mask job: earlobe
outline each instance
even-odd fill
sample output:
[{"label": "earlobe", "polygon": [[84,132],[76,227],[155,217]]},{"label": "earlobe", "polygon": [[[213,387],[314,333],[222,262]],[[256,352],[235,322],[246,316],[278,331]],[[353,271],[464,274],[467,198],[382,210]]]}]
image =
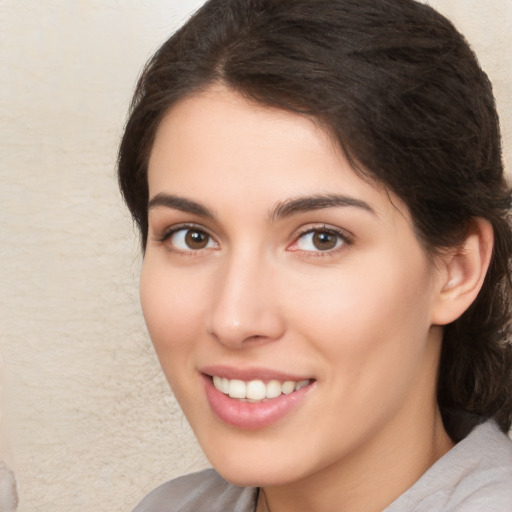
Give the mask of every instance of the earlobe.
[{"label": "earlobe", "polygon": [[485,278],[492,254],[494,238],[493,229],[490,223],[483,219],[477,218],[472,221],[466,237],[460,245],[451,249],[445,254],[440,257],[439,287],[432,313],[432,325],[446,325],[456,320],[466,311],[476,298],[481,288]]}]

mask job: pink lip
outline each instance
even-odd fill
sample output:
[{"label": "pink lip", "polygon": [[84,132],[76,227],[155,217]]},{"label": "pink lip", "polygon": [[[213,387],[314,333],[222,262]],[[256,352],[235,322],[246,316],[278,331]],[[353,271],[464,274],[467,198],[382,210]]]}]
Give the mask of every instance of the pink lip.
[{"label": "pink lip", "polygon": [[[275,423],[283,418],[302,402],[314,385],[315,381],[297,391],[258,403],[250,403],[231,398],[218,390],[214,386],[211,378],[207,375],[203,374],[203,378],[207,400],[214,414],[225,423],[241,429],[254,430],[267,427]],[[283,379],[286,380],[297,380],[295,379]]]},{"label": "pink lip", "polygon": [[258,379],[267,382],[274,379],[281,381],[298,381],[310,379],[310,376],[300,376],[266,368],[251,367],[247,368],[242,368],[220,365],[202,367],[199,372],[211,376],[217,376],[230,379],[238,379],[246,381],[254,380]]}]

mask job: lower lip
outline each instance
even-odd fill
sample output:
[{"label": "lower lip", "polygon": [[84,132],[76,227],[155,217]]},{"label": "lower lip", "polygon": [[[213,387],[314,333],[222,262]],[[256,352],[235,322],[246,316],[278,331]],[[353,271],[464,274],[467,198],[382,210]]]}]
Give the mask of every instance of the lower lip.
[{"label": "lower lip", "polygon": [[301,403],[314,384],[312,383],[302,388],[287,395],[283,394],[278,397],[261,402],[255,403],[244,402],[236,399],[231,398],[215,388],[210,377],[203,375],[207,399],[213,412],[224,422],[235,427],[250,430],[254,430],[267,427],[279,421]]}]

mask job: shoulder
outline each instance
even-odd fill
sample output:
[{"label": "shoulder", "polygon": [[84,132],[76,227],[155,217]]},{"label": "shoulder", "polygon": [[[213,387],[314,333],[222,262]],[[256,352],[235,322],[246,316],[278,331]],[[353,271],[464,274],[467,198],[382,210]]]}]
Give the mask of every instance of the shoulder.
[{"label": "shoulder", "polygon": [[505,510],[512,510],[512,441],[492,422],[487,422],[475,428],[471,433],[431,467],[414,485],[387,508],[385,512],[426,512],[434,510],[442,510],[448,512],[501,512]]},{"label": "shoulder", "polygon": [[223,510],[235,512],[253,512],[256,500],[257,490],[253,488],[243,488],[235,486],[227,482],[214,469],[209,469],[180,477],[163,484],[147,495],[132,512],[210,512],[214,510]]},{"label": "shoulder", "polygon": [[[494,423],[487,423],[475,429],[473,438],[469,440],[463,454],[465,459],[473,460],[472,470],[467,473],[454,490],[451,499],[453,503],[453,510],[457,512],[478,512],[482,511],[491,512],[507,510],[512,510],[512,442],[509,437],[502,433]],[[461,456],[461,462],[465,460]]]}]

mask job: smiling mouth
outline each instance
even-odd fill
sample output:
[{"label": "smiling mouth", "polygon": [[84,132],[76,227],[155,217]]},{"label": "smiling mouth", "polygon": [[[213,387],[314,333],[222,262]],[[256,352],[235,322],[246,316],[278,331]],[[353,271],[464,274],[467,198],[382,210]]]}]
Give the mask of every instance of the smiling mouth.
[{"label": "smiling mouth", "polygon": [[230,379],[214,375],[212,378],[214,387],[222,393],[232,398],[251,403],[260,403],[284,395],[288,395],[307,386],[312,382],[311,379],[296,381],[289,380],[285,381],[273,380],[266,382],[262,380],[255,380],[245,381],[237,379]]}]

